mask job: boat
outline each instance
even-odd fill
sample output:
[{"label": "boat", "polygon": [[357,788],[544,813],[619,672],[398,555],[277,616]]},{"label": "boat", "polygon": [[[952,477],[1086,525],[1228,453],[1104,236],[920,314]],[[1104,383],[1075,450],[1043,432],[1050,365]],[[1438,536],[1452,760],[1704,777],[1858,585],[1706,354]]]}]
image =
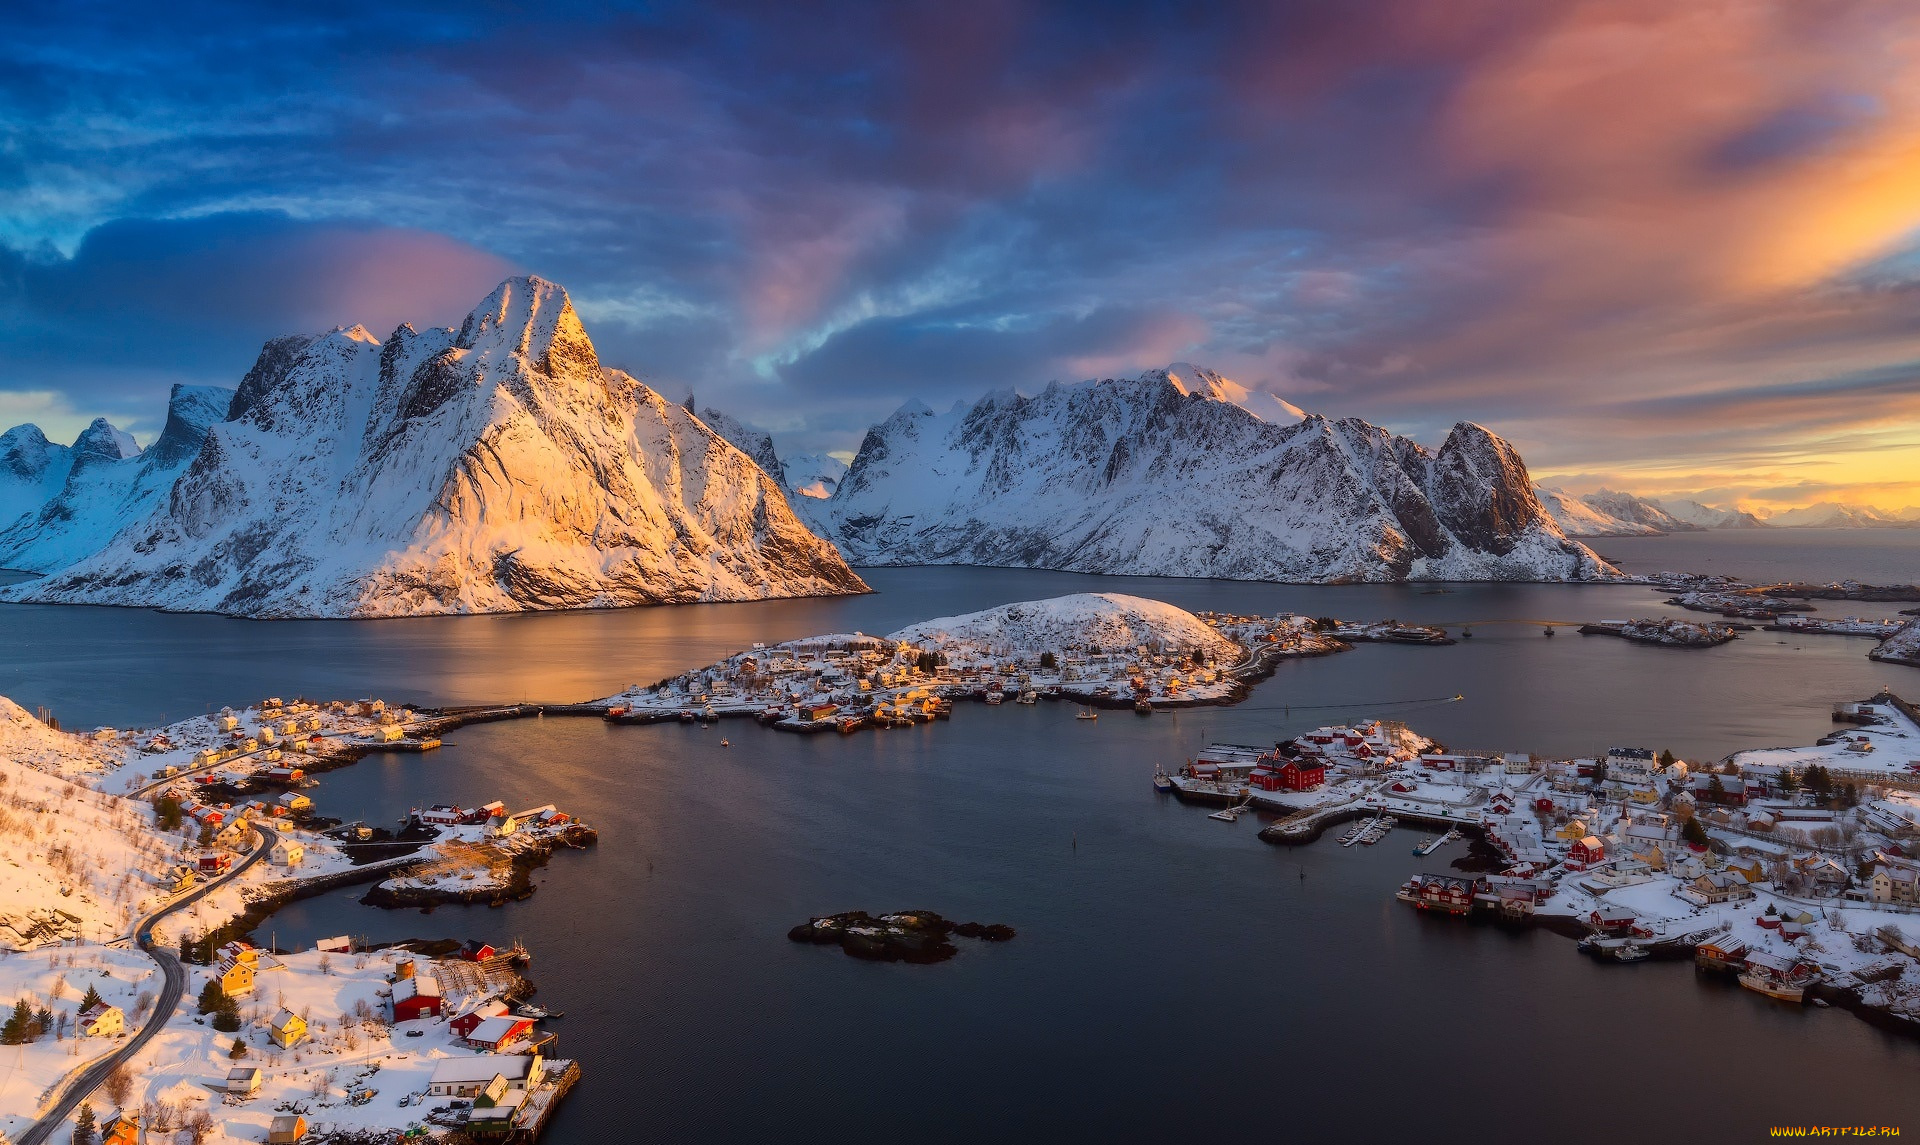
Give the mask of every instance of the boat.
[{"label": "boat", "polygon": [[730,747],[730,740],[723,738],[720,742],[719,746],[724,747]]},{"label": "boat", "polygon": [[1413,849],[1413,854],[1422,857],[1429,856],[1442,847],[1461,838],[1460,832],[1455,829],[1451,829],[1439,836],[1427,839]]},{"label": "boat", "polygon": [[678,718],[679,722],[686,724],[695,722],[696,716],[692,710],[681,710],[678,714]]},{"label": "boat", "polygon": [[1098,720],[1098,713],[1090,707],[1085,707],[1074,716],[1078,720]]},{"label": "boat", "polygon": [[1745,970],[1737,976],[1741,986],[1777,1000],[1799,1003],[1805,1001],[1805,989],[1819,980],[1816,967],[1806,961],[1775,955],[1769,952],[1755,952],[1747,956]]},{"label": "boat", "polygon": [[1000,705],[1004,699],[1004,693],[996,690],[985,692],[984,700],[988,705]]},{"label": "boat", "polygon": [[1738,983],[1746,988],[1778,1000],[1800,1003],[1804,1001],[1805,986],[1782,982],[1765,975],[1750,973],[1744,973],[1738,976]]},{"label": "boat", "polygon": [[1612,957],[1617,961],[1624,963],[1638,961],[1650,957],[1650,952],[1643,946],[1627,942],[1611,951]]},{"label": "boat", "polygon": [[1145,715],[1151,715],[1153,710],[1150,702],[1146,698],[1141,698],[1134,701],[1133,709],[1136,714]]},{"label": "boat", "polygon": [[1019,705],[1032,705],[1038,703],[1038,694],[1031,690],[1027,690],[1020,693],[1016,701]]},{"label": "boat", "polygon": [[1153,785],[1156,791],[1167,793],[1174,791],[1175,787],[1172,779],[1161,770],[1156,769],[1153,779]]}]

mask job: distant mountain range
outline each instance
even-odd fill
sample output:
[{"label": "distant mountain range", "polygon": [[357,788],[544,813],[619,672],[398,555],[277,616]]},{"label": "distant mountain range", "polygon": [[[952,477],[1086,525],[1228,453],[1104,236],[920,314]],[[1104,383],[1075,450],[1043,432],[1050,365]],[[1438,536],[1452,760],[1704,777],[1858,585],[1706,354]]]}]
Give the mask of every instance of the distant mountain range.
[{"label": "distant mountain range", "polygon": [[400,327],[383,341],[359,327],[270,340],[236,391],[175,389],[167,428],[147,452],[101,421],[64,451],[29,426],[0,438],[0,507],[39,502],[0,533],[0,565],[48,572],[46,577],[0,589],[0,599],[138,605],[266,617],[388,616],[749,599],[865,591],[839,554],[795,518],[781,490],[754,461],[687,411],[618,370],[604,369],[563,288],[536,277],[503,281],[456,329]]},{"label": "distant mountain range", "polygon": [[1710,507],[1691,500],[1653,500],[1603,489],[1592,494],[1578,495],[1543,486],[1537,488],[1542,504],[1569,536],[1630,536],[1706,530],[1768,528],[1920,528],[1920,508],[1910,508],[1896,512],[1825,502],[1764,517],[1738,509]]},{"label": "distant mountain range", "polygon": [[938,414],[914,400],[868,432],[848,472],[828,499],[795,501],[797,510],[856,563],[1000,565],[1103,573],[1314,582],[1444,579],[1589,580],[1617,575],[1605,561],[1567,537],[1539,501],[1521,459],[1509,444],[1482,426],[1460,422],[1437,452],[1357,419],[1330,420],[1248,391],[1210,371],[1180,364],[1127,379],[1051,385],[1032,398],[1004,389]]}]

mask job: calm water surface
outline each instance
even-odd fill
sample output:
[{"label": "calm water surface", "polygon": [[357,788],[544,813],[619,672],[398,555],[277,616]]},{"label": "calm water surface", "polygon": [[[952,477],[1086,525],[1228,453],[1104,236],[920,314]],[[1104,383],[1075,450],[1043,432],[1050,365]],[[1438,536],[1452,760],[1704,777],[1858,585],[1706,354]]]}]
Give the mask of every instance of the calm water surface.
[{"label": "calm water surface", "polygon": [[[851,1124],[909,1124],[925,1140],[1188,1140],[1202,1135],[1423,1140],[1437,1136],[1531,1143],[1564,1133],[1568,1120],[1613,1125],[1610,1099],[1646,1141],[1753,1141],[1771,1124],[1891,1122],[1920,1132],[1920,1043],[1887,1035],[1837,1010],[1789,1009],[1673,964],[1598,966],[1557,936],[1425,919],[1392,900],[1392,888],[1419,866],[1406,830],[1377,847],[1280,849],[1151,792],[1148,774],[1212,738],[1264,743],[1334,719],[1392,714],[1454,745],[1577,753],[1629,741],[1711,759],[1747,745],[1805,743],[1829,730],[1828,704],[1887,684],[1920,694],[1920,670],[1869,663],[1865,639],[1749,637],[1703,653],[1639,647],[1608,638],[1542,637],[1538,623],[1661,613],[1657,596],[1639,589],[1508,586],[1310,588],[967,569],[873,570],[868,598],[519,618],[266,624],[104,609],[0,607],[0,691],[82,723],[150,720],[271,693],[402,695],[424,701],[582,698],[707,662],[752,641],[834,630],[884,631],[930,616],[1083,589],[1134,592],[1188,606],[1477,623],[1475,639],[1447,648],[1379,647],[1287,666],[1241,707],[1077,723],[1066,705],[959,707],[950,724],[850,737],[790,737],[746,723],[636,728],[559,717],[460,729],[440,754],[373,758],[326,777],[314,794],[323,812],[382,821],[428,800],[552,802],[587,813],[603,831],[596,851],[556,856],[533,899],[507,907],[386,913],[357,905],[352,890],[292,905],[268,924],[282,945],[345,931],[377,938],[468,936],[525,938],[564,1050],[589,1066],[548,1140],[604,1142],[613,1123],[656,1141],[843,1140]],[[1021,937],[932,967],[874,966],[783,938],[811,913],[910,907],[1017,926]],[[1796,575],[1890,577],[1834,567]]]}]

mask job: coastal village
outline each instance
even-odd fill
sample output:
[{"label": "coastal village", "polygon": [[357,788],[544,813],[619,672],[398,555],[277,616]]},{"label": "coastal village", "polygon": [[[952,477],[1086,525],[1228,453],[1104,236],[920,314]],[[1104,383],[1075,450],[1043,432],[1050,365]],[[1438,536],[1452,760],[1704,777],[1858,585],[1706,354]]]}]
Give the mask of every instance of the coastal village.
[{"label": "coastal village", "polygon": [[[524,948],[471,943],[361,949],[344,936],[298,952],[260,947],[238,933],[281,902],[339,885],[373,882],[366,901],[381,905],[502,901],[527,894],[526,873],[556,847],[591,845],[594,829],[552,805],[516,811],[501,803],[412,809],[400,832],[318,815],[307,770],[340,766],[372,751],[427,744],[435,721],[376,700],[311,703],[274,699],[141,732],[102,728],[76,736],[0,699],[0,830],[44,847],[46,863],[16,862],[0,924],[0,1000],[18,1016],[0,1039],[19,1050],[0,1091],[0,1139],[16,1140],[75,1087],[92,1086],[84,1110],[100,1140],[119,1143],[183,1134],[195,1140],[346,1142],[456,1129],[474,1140],[532,1140],[582,1071],[559,1057],[542,1021],[557,1016],[532,1002]],[[392,856],[361,862],[363,846]]]},{"label": "coastal village", "polygon": [[[280,903],[325,888],[363,882],[368,904],[502,903],[531,892],[526,873],[557,848],[591,846],[595,829],[559,807],[422,805],[390,827],[329,817],[317,776],[377,752],[431,752],[445,731],[467,721],[561,713],[627,723],[753,719],[780,731],[849,733],[935,721],[967,700],[989,706],[1065,701],[1080,719],[1238,701],[1282,660],[1342,653],[1359,643],[1450,644],[1448,630],[1413,623],[1188,611],[1122,594],[1082,594],[927,621],[878,638],[856,632],[758,644],[708,667],[581,705],[423,710],[372,699],[315,701],[272,697],[156,728],[62,732],[50,717],[0,701],[7,830],[48,857],[21,865],[0,924],[0,1000],[15,1004],[7,1044],[20,1046],[20,1064],[0,1091],[0,1132],[15,1140],[77,1093],[106,1141],[174,1131],[202,1140],[357,1142],[458,1131],[473,1140],[532,1140],[582,1069],[562,1056],[524,973],[528,951],[467,941],[361,948],[343,937],[300,951],[257,946],[253,928]],[[1617,962],[1686,957],[1774,998],[1845,1006],[1890,1023],[1920,1021],[1920,785],[1920,714],[1887,693],[1835,707],[1836,733],[1810,748],[1746,751],[1716,762],[1680,760],[1651,746],[1611,746],[1579,760],[1445,747],[1392,720],[1320,727],[1273,746],[1217,744],[1155,775],[1155,786],[1229,824],[1257,814],[1267,843],[1366,846],[1407,839],[1421,862],[1395,896],[1425,913],[1546,925],[1579,937],[1584,952]],[[1647,641],[1690,645],[1693,622],[1669,621]],[[1470,863],[1445,867],[1435,855],[1470,838]]]},{"label": "coastal village", "polygon": [[1156,601],[1113,594],[1079,594],[923,622],[885,637],[836,633],[753,647],[708,667],[604,699],[608,719],[624,722],[710,722],[725,718],[752,718],[780,730],[808,733],[908,726],[949,716],[954,701],[1031,704],[1043,699],[1073,701],[1089,719],[1105,708],[1140,712],[1235,702],[1276,659],[1343,652],[1364,626],[1351,629],[1293,614],[1264,617],[1216,613],[1193,614]]},{"label": "coastal village", "polygon": [[1920,710],[1888,691],[1866,700],[1835,705],[1836,732],[1808,748],[1743,751],[1717,762],[1685,761],[1648,747],[1614,746],[1583,759],[1550,759],[1528,753],[1447,750],[1398,723],[1383,721],[1318,729],[1271,748],[1218,743],[1154,782],[1164,793],[1216,808],[1210,817],[1230,822],[1255,811],[1274,814],[1259,837],[1278,844],[1308,844],[1339,825],[1342,847],[1413,837],[1413,853],[1423,859],[1468,835],[1482,854],[1474,872],[1444,868],[1414,875],[1395,893],[1401,901],[1440,915],[1539,923],[1578,936],[1584,953],[1619,962],[1684,957],[1781,1001],[1841,1004],[1920,1031],[1920,751]]}]

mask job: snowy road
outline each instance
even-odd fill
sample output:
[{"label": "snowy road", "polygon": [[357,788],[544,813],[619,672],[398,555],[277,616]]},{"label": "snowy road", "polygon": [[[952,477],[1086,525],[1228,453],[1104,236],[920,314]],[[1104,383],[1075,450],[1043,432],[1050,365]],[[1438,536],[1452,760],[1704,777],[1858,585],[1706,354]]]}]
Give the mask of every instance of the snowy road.
[{"label": "snowy road", "polygon": [[210,892],[243,873],[266,856],[279,838],[273,830],[257,825],[254,830],[261,840],[255,850],[226,874],[199,887],[135,922],[128,937],[158,963],[164,975],[164,986],[146,1023],[122,1049],[91,1065],[70,1080],[52,1109],[19,1138],[19,1145],[42,1145],[119,1064],[130,1060],[162,1028],[177,1007],[187,987],[187,972],[172,950],[150,945],[152,929],[162,918],[201,899]]}]

